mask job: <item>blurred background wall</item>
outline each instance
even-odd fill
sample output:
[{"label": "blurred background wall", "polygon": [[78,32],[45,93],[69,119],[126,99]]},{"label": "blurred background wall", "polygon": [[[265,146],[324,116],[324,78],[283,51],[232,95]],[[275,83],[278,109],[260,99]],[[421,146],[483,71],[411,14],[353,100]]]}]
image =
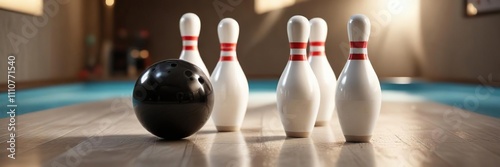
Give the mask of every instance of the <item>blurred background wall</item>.
[{"label": "blurred background wall", "polygon": [[151,54],[154,61],[169,58],[177,58],[180,52],[181,44],[179,29],[179,19],[185,12],[194,12],[200,16],[202,23],[202,27],[199,44],[199,49],[208,69],[214,69],[219,57],[219,45],[217,35],[217,24],[223,17],[232,17],[240,23],[240,37],[238,43],[238,58],[245,72],[249,77],[258,78],[278,78],[286,65],[289,54],[289,47],[286,29],[287,20],[293,15],[300,14],[309,18],[322,17],[328,22],[329,32],[326,44],[326,52],[335,72],[339,75],[348,57],[349,45],[347,35],[346,23],[351,15],[359,13],[365,14],[371,18],[373,27],[369,48],[370,57],[380,77],[405,76],[420,76],[420,71],[417,56],[421,50],[419,8],[420,4],[412,0],[404,0],[398,1],[398,7],[390,7],[389,0],[366,1],[368,0],[342,1],[320,0],[298,1],[290,6],[263,13],[257,13],[256,3],[264,3],[264,0],[246,1],[228,1],[224,0],[202,1],[187,0],[174,3],[167,1],[156,1],[148,3],[137,1],[117,1],[115,8],[115,26],[133,29],[148,29],[151,33]]},{"label": "blurred background wall", "polygon": [[85,18],[84,14],[85,4],[80,0],[76,0],[60,3],[56,1],[46,1],[46,8],[43,16],[38,17],[1,10],[0,11],[0,52],[1,62],[0,83],[7,83],[7,64],[5,63],[9,54],[16,54],[16,81],[21,82],[33,81],[60,80],[75,78],[78,71],[83,65],[83,58],[85,51],[83,43],[84,42]]},{"label": "blurred background wall", "polygon": [[[426,79],[453,81],[478,82],[477,77],[492,75],[493,80],[500,81],[500,27],[500,13],[471,17],[465,17],[465,0],[445,0],[441,1],[425,0],[364,0],[342,1],[320,0],[281,0],[281,2],[265,0],[212,0],[208,1],[190,0],[176,1],[152,0],[148,1],[126,0],[117,0],[112,4],[105,5],[112,0],[69,0],[68,4],[61,5],[58,13],[51,17],[46,25],[38,28],[38,32],[26,44],[22,44],[18,53],[18,81],[31,81],[68,78],[76,78],[80,70],[88,64],[102,59],[103,44],[108,40],[113,42],[115,47],[120,42],[119,31],[126,31],[130,36],[142,32],[147,32],[148,39],[143,48],[148,50],[151,63],[164,59],[178,58],[181,50],[181,39],[179,29],[179,19],[186,11],[198,14],[201,19],[202,27],[199,44],[199,50],[208,69],[212,71],[219,59],[219,45],[217,35],[217,24],[224,17],[233,17],[240,23],[240,37],[238,43],[238,58],[248,78],[278,78],[287,62],[289,51],[286,29],[286,22],[292,16],[298,14],[311,18],[322,17],[328,22],[329,32],[326,44],[326,52],[336,74],[340,74],[348,55],[348,42],[346,24],[351,15],[359,13],[367,15],[372,21],[372,32],[369,44],[369,57],[379,77],[420,77]],[[15,52],[6,36],[11,33],[23,34],[24,18],[31,19],[33,17],[15,13],[0,11],[0,31],[3,37],[0,41],[0,54],[4,57]],[[0,77],[0,81],[5,82],[7,77]],[[89,40],[94,41],[89,48]]]},{"label": "blurred background wall", "polygon": [[470,17],[464,17],[465,1],[446,0],[442,1],[421,0],[421,31],[424,47],[420,56],[422,59],[421,72],[423,77],[442,80],[462,81],[475,80],[480,76],[485,77],[491,75],[496,82],[500,83],[500,13],[493,13],[489,15]]}]

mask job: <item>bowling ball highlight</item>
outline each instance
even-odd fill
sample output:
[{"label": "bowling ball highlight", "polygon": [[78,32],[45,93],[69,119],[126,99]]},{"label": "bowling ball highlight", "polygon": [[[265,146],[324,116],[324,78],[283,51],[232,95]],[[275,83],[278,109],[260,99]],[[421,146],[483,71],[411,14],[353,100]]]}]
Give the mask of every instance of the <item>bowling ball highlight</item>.
[{"label": "bowling ball highlight", "polygon": [[213,109],[214,99],[213,88],[209,79],[200,68],[195,65],[183,60],[165,60],[152,65],[141,74],[136,82],[134,87],[132,100],[136,116],[144,128],[156,136],[166,139],[180,139],[191,135],[201,129],[209,118]]}]

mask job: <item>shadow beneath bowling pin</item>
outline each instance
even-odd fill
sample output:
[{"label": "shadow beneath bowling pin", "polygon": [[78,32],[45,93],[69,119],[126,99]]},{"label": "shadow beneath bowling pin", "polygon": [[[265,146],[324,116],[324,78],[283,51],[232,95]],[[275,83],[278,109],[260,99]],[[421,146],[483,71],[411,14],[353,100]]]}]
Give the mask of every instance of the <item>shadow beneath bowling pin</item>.
[{"label": "shadow beneath bowling pin", "polygon": [[332,128],[331,125],[327,124],[329,125],[319,127],[315,127],[311,137],[313,139],[314,143],[336,143],[339,141],[336,141],[334,133]]},{"label": "shadow beneath bowling pin", "polygon": [[336,139],[332,128],[330,124],[326,126],[319,127],[315,127],[312,136],[311,134],[311,139],[313,140],[320,164],[320,166],[335,166],[336,162],[337,162],[335,156],[336,158],[340,154],[341,148],[344,143]]},{"label": "shadow beneath bowling pin", "polygon": [[279,136],[256,136],[246,137],[245,139],[247,143],[264,143],[278,141],[282,141],[288,138],[285,136],[281,136],[281,135]]},{"label": "shadow beneath bowling pin", "polygon": [[313,142],[311,138],[286,138],[281,147],[281,148],[277,164],[277,166],[283,167],[298,166],[320,166],[320,164],[316,149]]},{"label": "shadow beneath bowling pin", "polygon": [[280,116],[277,110],[276,104],[273,103],[262,107],[259,112],[260,112],[259,118],[261,119],[259,123],[260,123],[261,127],[261,136],[281,136],[285,137],[286,135],[281,121]]},{"label": "shadow beneath bowling pin", "polygon": [[339,158],[337,162],[337,166],[356,166],[369,167],[373,167],[377,166],[374,155],[374,151],[373,146],[371,143],[347,143],[347,142],[343,144],[343,145],[340,152]]},{"label": "shadow beneath bowling pin", "polygon": [[209,152],[209,166],[213,167],[228,166],[233,166],[244,167],[251,166],[250,162],[251,158],[248,147],[243,136],[242,132],[226,132],[224,133],[217,133],[214,139]]}]

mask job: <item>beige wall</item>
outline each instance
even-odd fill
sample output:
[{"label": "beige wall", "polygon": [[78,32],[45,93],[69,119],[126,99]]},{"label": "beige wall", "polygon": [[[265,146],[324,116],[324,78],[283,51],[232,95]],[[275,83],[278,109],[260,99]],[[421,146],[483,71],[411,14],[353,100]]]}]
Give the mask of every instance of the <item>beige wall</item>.
[{"label": "beige wall", "polygon": [[453,80],[470,80],[477,81],[480,76],[486,77],[490,75],[500,84],[500,13],[473,17],[469,18],[464,17],[464,2],[447,0],[443,1],[435,1],[427,0],[421,2],[422,8],[421,7],[422,14],[421,18],[422,26],[422,33],[424,49],[421,56],[423,64],[422,67],[422,75],[428,78],[441,78]]},{"label": "beige wall", "polygon": [[[16,63],[16,81],[21,82],[43,80],[73,78],[82,67],[83,53],[83,17],[82,4],[83,0],[50,0],[45,2],[45,6],[51,4],[48,8],[44,7],[44,16],[37,17],[0,10],[0,56],[1,60],[0,69],[3,69],[0,73],[0,83],[6,83],[6,66],[7,56],[12,53],[17,54]],[[18,45],[16,50],[8,36],[24,41]]]},{"label": "beige wall", "polygon": [[194,12],[198,14],[202,21],[199,49],[206,64],[210,71],[215,67],[219,54],[219,50],[216,27],[221,18],[213,4],[218,3],[228,9],[221,13],[223,17],[233,17],[239,22],[241,31],[238,46],[239,60],[247,75],[253,77],[279,77],[286,63],[289,52],[286,31],[286,22],[293,15],[300,14],[309,18],[322,17],[329,23],[329,31],[326,52],[335,72],[339,74],[345,63],[348,50],[346,24],[351,14],[361,13],[367,15],[372,20],[372,33],[369,44],[370,59],[380,77],[392,77],[399,76],[422,77],[437,79],[474,80],[477,76],[492,73],[495,78],[500,78],[500,52],[498,48],[500,35],[500,14],[495,14],[470,18],[464,17],[464,1],[448,0],[439,1],[427,0],[375,0],[371,1],[363,0],[343,1],[321,0],[311,0],[299,2],[295,5],[271,12],[262,14],[257,14],[254,9],[254,1],[228,1],[224,0],[206,1],[185,0],[173,3],[166,1],[157,1],[145,3],[138,1],[117,1],[116,16],[116,27],[126,27],[132,30],[143,28],[148,28],[152,33],[151,46],[151,52],[155,61],[170,58],[178,58],[181,48],[181,42],[178,27],[178,22],[181,15],[187,12]]},{"label": "beige wall", "polygon": [[[495,80],[500,81],[500,35],[500,13],[469,18],[464,17],[464,1],[446,0],[441,1],[425,0],[358,0],[348,1],[314,0],[302,1],[292,6],[262,14],[256,14],[253,0],[231,1],[222,0],[206,1],[188,0],[175,2],[158,0],[150,1],[121,0],[115,2],[115,28],[126,27],[130,30],[149,29],[151,34],[150,49],[154,61],[170,58],[178,58],[181,48],[181,42],[178,26],[179,17],[186,12],[195,12],[201,17],[202,25],[199,48],[205,62],[210,71],[215,67],[219,56],[219,46],[216,31],[216,26],[222,17],[233,17],[240,23],[241,31],[238,47],[239,60],[247,75],[252,78],[267,77],[279,77],[286,63],[289,52],[286,31],[286,22],[292,15],[301,14],[309,18],[322,17],[329,23],[326,53],[338,76],[347,58],[348,44],[346,25],[350,15],[360,13],[367,15],[372,20],[372,33],[369,44],[370,59],[380,77],[405,76],[457,80],[477,80],[477,76],[485,76],[492,74]],[[85,56],[90,54],[84,43],[84,34],[95,33],[99,41],[101,35],[99,29],[98,8],[92,8],[98,3],[82,0],[70,0],[69,3],[60,5],[59,10],[54,16],[48,16],[48,24],[35,28],[39,31],[30,37],[25,37],[28,43],[20,44],[17,61],[17,81],[31,81],[75,77],[77,72],[83,67]],[[9,53],[16,53],[6,35],[12,33],[23,36],[24,18],[32,23],[33,17],[4,11],[0,11],[0,54],[0,58],[4,61]],[[226,11],[219,16],[213,3],[225,6]],[[0,72],[0,80],[3,84],[6,80],[5,72]],[[1,63],[0,69],[5,69],[5,64]]]}]

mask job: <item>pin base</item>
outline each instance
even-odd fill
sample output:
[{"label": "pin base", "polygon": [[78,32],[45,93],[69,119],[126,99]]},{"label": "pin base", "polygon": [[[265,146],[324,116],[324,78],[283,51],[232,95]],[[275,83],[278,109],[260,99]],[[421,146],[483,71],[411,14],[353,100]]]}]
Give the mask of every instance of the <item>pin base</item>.
[{"label": "pin base", "polygon": [[237,126],[216,126],[217,131],[220,132],[233,132],[238,131],[241,129]]},{"label": "pin base", "polygon": [[315,127],[324,126],[328,124],[330,122],[328,121],[316,121],[315,123]]},{"label": "pin base", "polygon": [[288,137],[295,138],[305,138],[309,137],[311,133],[309,132],[294,132],[284,131],[286,132],[286,136]]},{"label": "pin base", "polygon": [[344,135],[346,139],[346,142],[361,143],[365,143],[370,142],[371,136],[372,135],[366,136],[360,136],[348,135]]}]

